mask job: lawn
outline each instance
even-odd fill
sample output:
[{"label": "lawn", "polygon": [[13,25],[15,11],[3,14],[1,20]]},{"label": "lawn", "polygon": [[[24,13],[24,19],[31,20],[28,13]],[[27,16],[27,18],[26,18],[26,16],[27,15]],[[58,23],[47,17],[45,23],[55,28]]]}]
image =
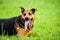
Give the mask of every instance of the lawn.
[{"label": "lawn", "polygon": [[19,7],[25,7],[23,8],[30,10],[28,9],[35,8],[38,10],[35,12],[35,18],[33,31],[35,32],[39,32],[41,34],[31,34],[29,39],[28,37],[25,38],[20,38],[16,36],[13,36],[13,35],[9,37],[7,35],[5,36],[0,36],[0,40],[60,40],[60,0],[0,0],[0,18],[9,18],[13,17],[18,16],[21,14],[21,11]]}]

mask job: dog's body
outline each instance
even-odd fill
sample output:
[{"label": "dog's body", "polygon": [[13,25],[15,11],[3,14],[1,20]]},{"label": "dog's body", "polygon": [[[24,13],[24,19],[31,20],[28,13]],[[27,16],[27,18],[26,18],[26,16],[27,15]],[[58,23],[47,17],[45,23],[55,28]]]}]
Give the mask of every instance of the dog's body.
[{"label": "dog's body", "polygon": [[0,19],[0,34],[8,34],[9,35],[16,34],[16,31],[14,27],[15,21],[17,22],[21,20],[19,20],[20,18],[20,16],[16,17],[15,17],[7,19]]},{"label": "dog's body", "polygon": [[[34,22],[34,12],[35,12],[35,9],[32,9],[27,11],[27,10],[25,10],[24,8],[21,7],[21,12],[22,12],[22,15],[16,17],[10,18],[9,19],[0,19],[0,34],[8,34],[8,35],[12,35],[12,34],[18,34],[18,36],[22,34],[22,35],[25,35],[30,32],[32,29],[33,28],[33,22]],[[27,21],[29,22],[26,24]],[[26,33],[26,34],[23,34],[23,33]],[[21,30],[23,30],[21,31]],[[18,29],[17,29],[18,28]],[[22,32],[23,31],[23,32]]]}]

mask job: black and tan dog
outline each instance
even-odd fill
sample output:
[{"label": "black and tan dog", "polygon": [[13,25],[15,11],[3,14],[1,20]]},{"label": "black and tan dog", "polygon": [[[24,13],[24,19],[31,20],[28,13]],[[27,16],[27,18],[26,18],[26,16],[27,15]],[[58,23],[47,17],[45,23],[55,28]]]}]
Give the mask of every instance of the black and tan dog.
[{"label": "black and tan dog", "polygon": [[30,33],[31,33],[33,27],[34,21],[34,14],[36,9],[35,8],[29,9],[31,10],[26,10],[22,7],[20,7],[21,9],[22,14],[20,16],[7,19],[0,19],[0,34],[2,34],[7,35],[5,34],[11,35],[16,34],[20,37],[21,36],[25,36]]},{"label": "black and tan dog", "polygon": [[22,24],[18,22],[15,23],[15,26],[17,27],[15,27],[17,31],[17,35],[20,37],[24,37],[31,33],[32,31],[32,30],[34,23],[34,14],[36,9],[34,8],[33,8],[29,10],[25,10],[25,9],[21,7],[21,13],[22,11],[21,20],[23,21],[20,21],[24,24]]}]

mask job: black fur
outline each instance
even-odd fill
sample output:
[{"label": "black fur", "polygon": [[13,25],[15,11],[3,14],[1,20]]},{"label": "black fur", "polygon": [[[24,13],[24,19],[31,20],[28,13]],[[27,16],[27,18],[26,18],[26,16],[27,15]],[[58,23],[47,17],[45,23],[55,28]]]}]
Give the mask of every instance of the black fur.
[{"label": "black fur", "polygon": [[[20,27],[23,27],[21,25],[23,25],[24,26],[24,20],[21,18],[21,16],[10,18],[9,19],[0,19],[0,34],[3,34],[5,35],[8,34],[8,35],[13,35],[17,33],[16,30],[14,26],[15,25],[15,22],[19,23]],[[21,25],[20,25],[21,24]]]}]

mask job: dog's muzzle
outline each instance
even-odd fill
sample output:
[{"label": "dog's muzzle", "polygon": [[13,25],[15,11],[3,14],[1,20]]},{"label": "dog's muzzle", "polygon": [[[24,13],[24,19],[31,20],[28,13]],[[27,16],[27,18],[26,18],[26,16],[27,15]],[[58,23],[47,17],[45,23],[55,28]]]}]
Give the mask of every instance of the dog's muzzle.
[{"label": "dog's muzzle", "polygon": [[26,16],[25,21],[28,21],[30,19],[27,17]]}]

